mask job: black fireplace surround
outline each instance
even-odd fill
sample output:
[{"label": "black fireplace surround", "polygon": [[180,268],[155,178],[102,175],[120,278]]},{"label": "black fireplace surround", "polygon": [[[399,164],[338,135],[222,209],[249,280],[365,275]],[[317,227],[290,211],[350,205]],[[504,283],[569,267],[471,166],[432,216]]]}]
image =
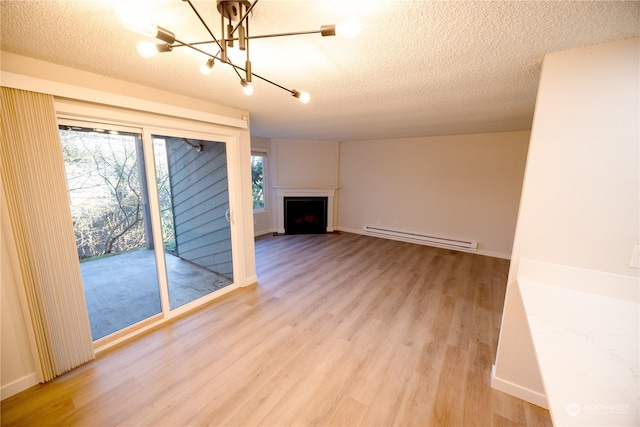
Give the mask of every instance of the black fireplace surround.
[{"label": "black fireplace surround", "polygon": [[294,234],[322,234],[326,233],[327,227],[327,213],[328,197],[284,197],[284,216],[285,234],[289,235]]}]

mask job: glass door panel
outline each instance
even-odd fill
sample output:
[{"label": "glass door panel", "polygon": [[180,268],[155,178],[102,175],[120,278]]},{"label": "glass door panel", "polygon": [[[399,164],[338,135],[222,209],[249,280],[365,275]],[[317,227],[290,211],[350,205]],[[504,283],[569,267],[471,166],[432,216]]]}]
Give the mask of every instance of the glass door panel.
[{"label": "glass door panel", "polygon": [[162,312],[150,219],[144,159],[141,135],[136,133],[77,126],[61,125],[59,129],[65,163],[71,211],[93,340],[99,339]]},{"label": "glass door panel", "polygon": [[233,283],[231,232],[229,217],[229,198],[226,143],[172,136],[152,135],[166,265],[170,308],[174,309],[208,295]]}]

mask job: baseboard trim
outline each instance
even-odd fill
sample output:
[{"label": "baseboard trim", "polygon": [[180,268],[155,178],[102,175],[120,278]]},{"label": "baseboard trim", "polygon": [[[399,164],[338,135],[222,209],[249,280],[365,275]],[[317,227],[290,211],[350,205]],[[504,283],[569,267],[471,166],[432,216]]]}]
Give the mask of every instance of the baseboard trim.
[{"label": "baseboard trim", "polygon": [[254,237],[259,237],[264,235],[271,234],[274,232],[274,229],[266,229],[268,230],[264,230],[254,231]]},{"label": "baseboard trim", "polygon": [[356,229],[341,227],[336,227],[336,230],[356,234],[364,235],[372,237],[381,238],[392,240],[400,241],[428,246],[437,247],[457,251],[470,253],[497,258],[505,259],[509,260],[511,258],[511,254],[484,250],[483,249],[473,250],[466,250],[462,248],[454,248],[442,245],[422,243],[419,243],[415,241],[401,238],[402,237],[375,235],[369,234],[360,229]]},{"label": "baseboard trim", "polygon": [[38,384],[36,373],[35,372],[30,374],[8,384],[4,385],[0,388],[0,400],[3,400],[21,392],[29,388]]},{"label": "baseboard trim", "polygon": [[549,409],[546,396],[540,393],[523,387],[495,376],[496,365],[493,365],[491,373],[491,387],[495,389],[513,396],[548,410]]}]

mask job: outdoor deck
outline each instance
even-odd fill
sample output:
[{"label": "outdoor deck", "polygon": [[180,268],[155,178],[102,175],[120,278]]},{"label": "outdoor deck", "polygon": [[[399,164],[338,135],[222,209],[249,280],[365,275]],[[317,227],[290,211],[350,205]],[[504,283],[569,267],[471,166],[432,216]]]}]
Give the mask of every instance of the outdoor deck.
[{"label": "outdoor deck", "polygon": [[[81,263],[81,268],[93,339],[96,340],[161,312],[156,266],[153,250],[142,249]],[[174,309],[198,298],[231,284],[232,280],[167,253],[166,260],[169,287],[170,307]]]}]

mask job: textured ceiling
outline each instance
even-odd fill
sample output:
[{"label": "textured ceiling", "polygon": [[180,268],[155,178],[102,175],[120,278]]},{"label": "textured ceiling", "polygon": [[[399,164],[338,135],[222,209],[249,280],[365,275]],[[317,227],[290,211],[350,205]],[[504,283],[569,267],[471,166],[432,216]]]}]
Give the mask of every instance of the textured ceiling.
[{"label": "textured ceiling", "polygon": [[[254,40],[251,44],[252,71],[287,87],[311,92],[312,102],[304,106],[284,91],[256,79],[253,97],[243,95],[236,74],[227,66],[218,63],[210,76],[202,76],[197,70],[204,57],[184,47],[146,60],[136,55],[135,44],[142,36],[123,30],[117,14],[119,1],[1,1],[1,50],[166,90],[250,111],[252,135],[276,138],[323,140],[350,140],[523,130],[530,129],[542,59],[546,53],[636,36],[640,33],[640,2],[522,1],[297,0],[291,1],[261,0],[255,8],[250,27],[252,35],[277,32],[311,30],[358,15],[363,23],[362,35],[355,39],[309,35],[285,38]],[[190,42],[206,39],[206,34],[186,2],[179,0],[131,0],[124,3],[143,10],[150,21],[173,31],[180,40]],[[193,2],[218,36],[219,20],[214,0]]]}]

